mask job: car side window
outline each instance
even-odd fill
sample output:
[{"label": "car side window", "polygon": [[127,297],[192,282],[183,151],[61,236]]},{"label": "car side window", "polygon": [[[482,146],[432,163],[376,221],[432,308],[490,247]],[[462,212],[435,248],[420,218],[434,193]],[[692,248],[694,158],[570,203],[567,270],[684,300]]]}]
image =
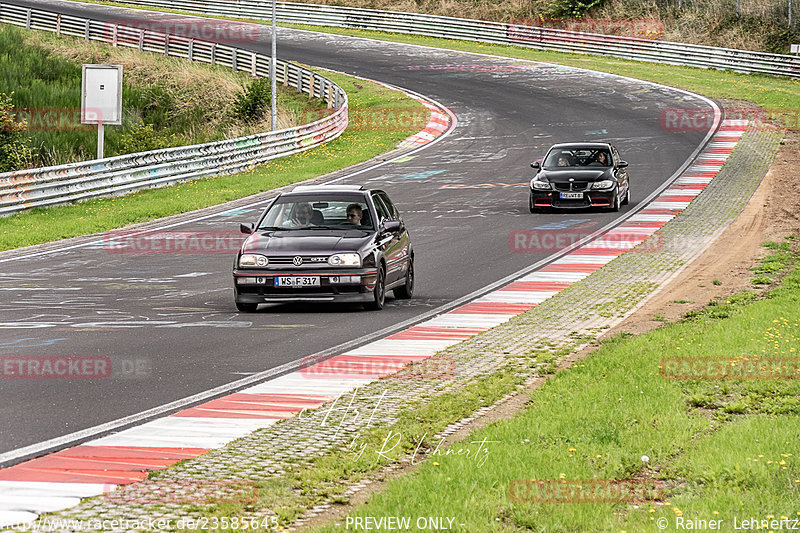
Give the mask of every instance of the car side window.
[{"label": "car side window", "polygon": [[378,197],[377,195],[373,195],[372,198],[379,218],[378,223],[379,224],[383,222],[389,218],[388,212],[382,201]]},{"label": "car side window", "polygon": [[400,216],[398,211],[394,205],[385,193],[379,193],[378,196],[383,202],[387,209],[391,219],[399,220]]}]

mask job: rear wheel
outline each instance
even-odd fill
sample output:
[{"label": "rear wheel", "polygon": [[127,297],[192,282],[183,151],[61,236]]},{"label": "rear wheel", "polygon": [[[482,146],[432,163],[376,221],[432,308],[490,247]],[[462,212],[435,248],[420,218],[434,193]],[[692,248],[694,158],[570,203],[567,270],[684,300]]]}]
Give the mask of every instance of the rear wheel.
[{"label": "rear wheel", "polygon": [[257,303],[245,303],[236,301],[236,307],[240,312],[251,313],[256,312],[258,305]]},{"label": "rear wheel", "polygon": [[404,285],[394,289],[393,290],[394,297],[398,299],[409,299],[413,296],[414,284],[414,261],[413,256],[410,259],[408,267]]},{"label": "rear wheel", "polygon": [[384,307],[385,299],[385,267],[381,264],[378,269],[377,273],[375,286],[373,290],[373,301],[365,304],[365,308],[372,310],[380,310]]}]

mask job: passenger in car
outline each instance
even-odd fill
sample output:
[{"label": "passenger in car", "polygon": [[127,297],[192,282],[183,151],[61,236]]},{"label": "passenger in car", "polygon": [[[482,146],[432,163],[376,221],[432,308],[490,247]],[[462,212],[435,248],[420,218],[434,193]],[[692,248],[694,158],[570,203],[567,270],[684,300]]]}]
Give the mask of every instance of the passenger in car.
[{"label": "passenger in car", "polygon": [[301,203],[296,206],[294,215],[287,225],[290,227],[305,227],[310,225],[313,212],[312,207],[307,203]]},{"label": "passenger in car", "polygon": [[347,206],[346,210],[348,222],[355,224],[357,226],[361,226],[363,211],[360,205],[356,203],[354,203]]}]

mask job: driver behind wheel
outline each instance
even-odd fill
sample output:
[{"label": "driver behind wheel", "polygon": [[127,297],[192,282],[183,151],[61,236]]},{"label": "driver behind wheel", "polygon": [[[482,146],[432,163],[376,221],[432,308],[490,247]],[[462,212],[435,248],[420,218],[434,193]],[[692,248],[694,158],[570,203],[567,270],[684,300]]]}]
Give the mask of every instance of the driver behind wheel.
[{"label": "driver behind wheel", "polygon": [[361,206],[355,203],[347,206],[346,213],[347,211],[347,218],[348,222],[352,223],[357,226],[361,226],[361,222],[363,213]]}]

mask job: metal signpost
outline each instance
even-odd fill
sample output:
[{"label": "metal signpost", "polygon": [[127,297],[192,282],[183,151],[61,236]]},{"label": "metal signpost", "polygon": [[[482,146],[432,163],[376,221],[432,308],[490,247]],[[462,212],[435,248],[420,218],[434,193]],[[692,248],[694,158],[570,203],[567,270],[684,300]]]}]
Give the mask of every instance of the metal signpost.
[{"label": "metal signpost", "polygon": [[104,131],[104,125],[122,125],[122,65],[83,64],[82,77],[81,124],[98,124],[97,159],[103,159]]},{"label": "metal signpost", "polygon": [[276,105],[277,95],[276,66],[277,59],[276,54],[276,42],[277,38],[276,31],[276,0],[273,0],[272,5],[272,21],[271,52],[270,73],[269,75],[271,79],[271,123],[273,131],[277,130],[277,103]]}]

